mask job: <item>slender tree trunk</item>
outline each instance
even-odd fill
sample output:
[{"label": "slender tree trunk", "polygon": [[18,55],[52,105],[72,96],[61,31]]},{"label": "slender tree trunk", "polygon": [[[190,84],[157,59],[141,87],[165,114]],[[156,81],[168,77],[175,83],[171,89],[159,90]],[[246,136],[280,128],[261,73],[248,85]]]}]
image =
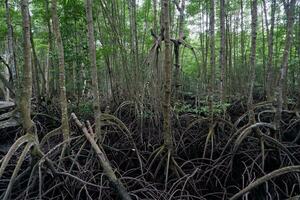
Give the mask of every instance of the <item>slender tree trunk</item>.
[{"label": "slender tree trunk", "polygon": [[157,0],[153,0],[152,4],[153,2],[153,13],[154,17],[153,22],[153,29],[155,34],[159,33],[158,32],[158,28],[157,15]]},{"label": "slender tree trunk", "polygon": [[[9,69],[7,67],[4,69],[4,73],[6,77],[7,81],[12,82],[15,90],[17,87],[17,75],[16,62],[14,50],[13,32],[13,28],[11,23],[10,8],[8,0],[5,0],[6,16],[7,31],[8,37],[7,35],[8,47],[8,59],[7,57]],[[5,100],[8,101],[10,100],[10,92],[8,88],[5,88]],[[11,71],[11,76],[13,77],[10,77],[10,73]]]},{"label": "slender tree trunk", "polygon": [[272,100],[272,96],[273,96],[271,89],[272,91],[273,75],[273,38],[274,32],[275,18],[276,4],[276,0],[272,0],[271,10],[271,14],[270,31],[269,29],[269,25],[267,16],[266,4],[265,0],[263,0],[263,4],[265,19],[265,24],[267,33],[268,49],[267,67],[266,86],[266,91],[267,99],[268,101]]},{"label": "slender tree trunk", "polygon": [[21,3],[22,18],[23,36],[24,43],[23,48],[24,61],[23,74],[22,82],[21,87],[21,93],[19,107],[22,119],[22,123],[25,133],[32,133],[33,123],[31,119],[31,107],[32,85],[32,73],[31,52],[30,31],[30,26],[29,9],[28,0],[22,0]]},{"label": "slender tree trunk", "polygon": [[175,65],[174,80],[174,96],[176,99],[178,92],[178,90],[180,86],[179,81],[179,76],[181,64],[180,57],[180,47],[184,39],[184,28],[185,12],[185,0],[181,0],[181,5],[176,1],[174,1],[177,9],[179,12],[179,24],[178,35],[178,39],[174,40],[172,40],[174,44],[174,52],[175,60],[174,67]]},{"label": "slender tree trunk", "polygon": [[[241,11],[240,15],[241,19],[241,25],[240,23],[241,29],[240,39],[241,51],[241,61],[242,65],[241,70],[245,70],[246,63],[245,46],[245,39],[244,22],[244,7],[243,0],[240,0],[240,5]],[[239,79],[243,79],[242,80],[245,78],[244,75],[245,74],[240,74]],[[239,84],[243,83],[241,82],[243,81],[239,80]],[[243,94],[244,92],[244,88],[243,88],[242,92],[243,90]]]},{"label": "slender tree trunk", "polygon": [[173,151],[173,138],[171,130],[171,119],[170,115],[171,109],[170,101],[171,97],[171,83],[172,61],[171,50],[170,29],[169,4],[169,0],[162,0],[162,29],[164,32],[164,42],[165,46],[164,53],[164,86],[163,110],[163,122],[164,142],[165,146],[168,150],[169,151]]},{"label": "slender tree trunk", "polygon": [[251,19],[252,17],[251,26],[251,46],[250,65],[250,80],[249,93],[247,105],[248,109],[250,112],[249,120],[250,122],[254,122],[255,120],[255,118],[253,110],[253,94],[254,86],[256,75],[256,46],[257,26],[257,0],[253,0],[252,2],[251,9]]},{"label": "slender tree trunk", "polygon": [[33,38],[33,35],[31,23],[31,18],[29,14],[30,20],[30,38],[32,51],[33,61],[32,59],[33,63],[32,69],[33,83],[34,92],[33,96],[35,96],[37,100],[37,102],[39,102],[40,96],[40,90],[41,92],[39,81],[39,68],[40,64],[36,53],[35,46]]},{"label": "slender tree trunk", "polygon": [[8,31],[8,63],[10,67],[12,73],[12,77],[11,77],[14,84],[15,88],[17,87],[17,71],[15,53],[14,49],[14,45],[13,28],[11,23],[10,8],[8,0],[5,0],[6,12],[6,20]]},{"label": "slender tree trunk", "polygon": [[[49,69],[52,69],[54,72],[53,67],[53,61],[52,56],[53,50],[52,35],[50,19],[51,18],[50,14],[51,14],[49,10],[49,1],[47,0],[45,0],[45,6],[47,15],[47,19],[48,37],[48,46],[49,44],[48,50],[47,61],[45,71],[45,88],[46,96],[48,96],[50,91],[49,79],[50,79]],[[53,75],[52,80],[52,87],[55,88],[54,86],[55,84],[55,79]]]},{"label": "slender tree trunk", "polygon": [[264,77],[267,77],[266,70],[266,48],[265,43],[266,45],[265,38],[265,31],[264,20],[264,16],[262,12],[261,28],[262,26],[262,53],[263,67],[263,71],[262,80],[263,86],[263,90],[266,91],[266,78]]},{"label": "slender tree trunk", "polygon": [[224,87],[225,81],[225,76],[226,62],[226,58],[225,45],[226,40],[225,36],[226,32],[225,27],[225,0],[220,0],[220,32],[221,36],[220,43],[220,68],[221,72],[220,83],[220,90],[221,102],[224,102],[225,96],[224,91],[225,85]]},{"label": "slender tree trunk", "polygon": [[137,26],[136,17],[136,0],[128,0],[129,15],[130,21],[130,26],[131,34],[130,32],[131,38],[131,52],[132,64],[134,72],[134,80],[135,84],[133,84],[134,89],[137,90],[137,88],[136,87],[139,82],[139,67],[138,56],[139,52],[138,45]]},{"label": "slender tree trunk", "polygon": [[288,59],[290,51],[292,39],[293,26],[294,20],[294,9],[296,1],[297,0],[291,0],[291,2],[289,3],[285,3],[284,1],[284,5],[287,17],[287,30],[286,34],[285,45],[282,58],[280,70],[280,78],[278,82],[277,89],[277,96],[276,94],[277,102],[277,106],[275,116],[275,123],[277,131],[277,135],[275,137],[281,138],[280,137],[280,128],[281,114],[283,106],[283,95],[287,95],[286,94],[284,90],[284,85],[286,81],[288,68]]},{"label": "slender tree trunk", "polygon": [[215,82],[215,0],[210,0],[210,18],[209,23],[210,49],[210,74],[209,93],[209,106],[211,118],[211,126],[212,128],[213,118],[213,93],[215,85],[214,86]]},{"label": "slender tree trunk", "polygon": [[60,95],[61,113],[61,117],[62,129],[64,140],[67,140],[69,137],[69,124],[68,119],[67,100],[66,96],[65,77],[65,72],[64,51],[63,46],[59,25],[59,21],[57,13],[57,0],[52,0],[52,20],[53,30],[56,42],[59,64],[59,85]]},{"label": "slender tree trunk", "polygon": [[95,123],[95,132],[98,137],[99,140],[102,141],[101,128],[101,122],[100,115],[101,117],[100,102],[100,98],[98,82],[97,70],[96,55],[95,39],[94,34],[93,16],[92,11],[92,0],[86,0],[86,15],[87,21],[88,37],[89,57],[92,70],[92,74],[93,104]]},{"label": "slender tree trunk", "polygon": [[[46,97],[48,97],[49,93],[49,69],[51,61],[49,60],[51,60],[50,55],[50,49],[48,46],[48,51],[46,57],[46,61],[43,75],[45,80],[44,91],[43,91]],[[48,44],[49,46],[49,43]]]},{"label": "slender tree trunk", "polygon": [[232,64],[233,66],[232,59],[232,32],[231,27],[232,21],[232,17],[230,14],[229,21],[228,19],[226,24],[227,28],[227,32],[226,30],[227,36],[227,44],[228,42],[227,49],[227,55],[228,63],[227,72],[226,70],[227,77],[225,87],[226,85],[225,92],[225,93],[229,95],[230,97],[232,90],[232,81],[234,76],[232,72]]},{"label": "slender tree trunk", "polygon": [[177,9],[179,9],[180,14],[179,17],[179,38],[182,39],[184,38],[184,30],[185,14],[185,0],[181,0],[180,10],[178,6]]},{"label": "slender tree trunk", "polygon": [[234,20],[233,31],[233,49],[233,74],[232,87],[231,85],[233,94],[235,94],[236,90],[237,80],[237,65],[238,61],[237,60],[237,56],[239,53],[238,49],[236,48],[236,44],[238,44],[238,32],[237,34],[238,26],[238,16],[235,16]]}]

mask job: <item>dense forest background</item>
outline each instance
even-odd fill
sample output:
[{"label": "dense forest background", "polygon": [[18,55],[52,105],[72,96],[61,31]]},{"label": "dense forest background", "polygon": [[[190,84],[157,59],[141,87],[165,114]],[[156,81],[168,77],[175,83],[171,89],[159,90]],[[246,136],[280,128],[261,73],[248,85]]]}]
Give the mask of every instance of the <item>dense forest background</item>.
[{"label": "dense forest background", "polygon": [[300,192],[300,161],[300,3],[296,0],[146,0],[0,0],[0,99],[0,199],[220,199],[297,199]]}]

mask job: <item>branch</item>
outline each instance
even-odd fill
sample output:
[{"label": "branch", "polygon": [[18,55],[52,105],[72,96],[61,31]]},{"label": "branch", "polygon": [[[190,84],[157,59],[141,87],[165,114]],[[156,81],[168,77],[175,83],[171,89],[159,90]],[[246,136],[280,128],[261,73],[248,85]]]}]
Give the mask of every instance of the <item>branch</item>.
[{"label": "branch", "polygon": [[173,0],[173,2],[175,5],[178,11],[181,12],[181,7],[179,6],[179,2],[177,0]]},{"label": "branch", "polygon": [[12,78],[12,73],[10,68],[8,64],[9,63],[6,63],[4,59],[0,56],[0,60],[7,68],[9,72],[9,79],[11,82]]},{"label": "branch", "polygon": [[153,36],[157,41],[158,37],[152,28],[150,31],[151,32],[151,36]]},{"label": "branch", "polygon": [[259,178],[240,191],[232,197],[231,196],[230,200],[235,200],[242,196],[244,194],[248,192],[254,188],[267,181],[271,179],[282,175],[287,173],[296,172],[300,172],[300,165],[295,165],[297,166],[292,166],[284,167],[280,169],[278,169],[270,173],[265,175],[265,176]]},{"label": "branch", "polygon": [[120,195],[121,199],[126,200],[131,200],[131,198],[127,192],[125,188],[121,182],[116,176],[112,167],[107,159],[106,155],[105,154],[97,144],[94,138],[93,137],[93,133],[89,133],[88,129],[87,129],[83,123],[81,123],[75,114],[76,113],[72,113],[71,116],[71,117],[75,122],[79,128],[81,128],[88,141],[89,141],[92,147],[98,156],[101,165],[103,169],[105,174],[108,178],[112,184],[114,189],[117,190],[118,194]]}]

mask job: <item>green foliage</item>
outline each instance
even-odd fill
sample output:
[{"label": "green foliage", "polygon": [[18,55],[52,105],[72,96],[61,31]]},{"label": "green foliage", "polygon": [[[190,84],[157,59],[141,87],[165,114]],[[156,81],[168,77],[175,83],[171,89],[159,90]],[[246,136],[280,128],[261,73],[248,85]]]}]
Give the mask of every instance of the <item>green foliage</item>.
[{"label": "green foliage", "polygon": [[69,108],[70,112],[78,113],[76,114],[79,116],[83,119],[89,119],[93,118],[93,108],[92,101],[88,101],[84,102],[79,102],[78,105],[76,101],[76,103],[69,104]]},{"label": "green foliage", "polygon": [[[174,106],[174,111],[179,114],[187,113],[191,113],[205,116],[209,115],[209,108],[207,104],[198,107],[194,107],[191,105],[183,102],[176,102]],[[219,103],[214,103],[213,110],[214,115],[220,115],[224,113],[230,105],[229,103],[223,103],[217,102]]]},{"label": "green foliage", "polygon": [[5,16],[4,18],[5,14],[5,9],[4,7],[0,7],[0,16],[3,16],[0,21],[0,38],[1,40],[5,38],[7,34],[7,26],[5,20]]}]

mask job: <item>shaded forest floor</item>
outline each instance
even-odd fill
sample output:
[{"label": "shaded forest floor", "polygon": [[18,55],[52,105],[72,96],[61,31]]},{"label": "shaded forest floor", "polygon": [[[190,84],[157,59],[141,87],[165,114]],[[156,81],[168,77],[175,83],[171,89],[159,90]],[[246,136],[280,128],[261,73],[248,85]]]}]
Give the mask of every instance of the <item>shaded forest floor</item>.
[{"label": "shaded forest floor", "polygon": [[[163,154],[156,154],[163,143],[162,128],[162,116],[153,112],[147,106],[141,107],[131,102],[124,102],[120,105],[103,108],[102,129],[105,134],[103,149],[120,179],[133,199],[228,199],[257,179],[277,169],[287,166],[299,165],[300,156],[300,117],[298,113],[293,111],[295,105],[290,103],[287,110],[283,110],[280,134],[280,138],[275,139],[271,136],[276,135],[273,125],[275,108],[272,104],[257,97],[255,107],[255,122],[249,124],[247,106],[243,100],[234,101],[227,105],[225,113],[217,109],[213,122],[211,131],[209,127],[211,121],[207,116],[205,109],[196,109],[192,98],[187,102],[178,104],[173,108],[172,121],[172,129],[175,147],[173,157],[178,166],[170,165],[168,176],[166,180],[166,164]],[[102,171],[97,157],[81,131],[70,118],[71,132],[71,140],[67,154],[61,159],[62,137],[59,133],[47,139],[41,146],[42,151],[52,160],[56,169],[59,173],[54,175],[44,161],[33,162],[28,154],[12,188],[10,199],[117,199],[115,192],[110,189],[109,183]],[[300,194],[300,179],[298,173],[287,173],[283,175],[275,177],[255,187],[246,196],[250,199],[287,199]],[[33,118],[37,127],[39,142],[49,132],[59,127],[59,109],[52,103],[48,105],[44,101],[40,105],[35,104]],[[0,140],[0,159],[6,154],[10,146],[21,134],[21,128],[1,129]],[[24,148],[19,148],[13,156],[0,183],[0,192],[1,200],[4,195],[16,164]],[[91,120],[92,113],[88,103],[74,105],[70,107],[78,116],[80,120]]]}]

